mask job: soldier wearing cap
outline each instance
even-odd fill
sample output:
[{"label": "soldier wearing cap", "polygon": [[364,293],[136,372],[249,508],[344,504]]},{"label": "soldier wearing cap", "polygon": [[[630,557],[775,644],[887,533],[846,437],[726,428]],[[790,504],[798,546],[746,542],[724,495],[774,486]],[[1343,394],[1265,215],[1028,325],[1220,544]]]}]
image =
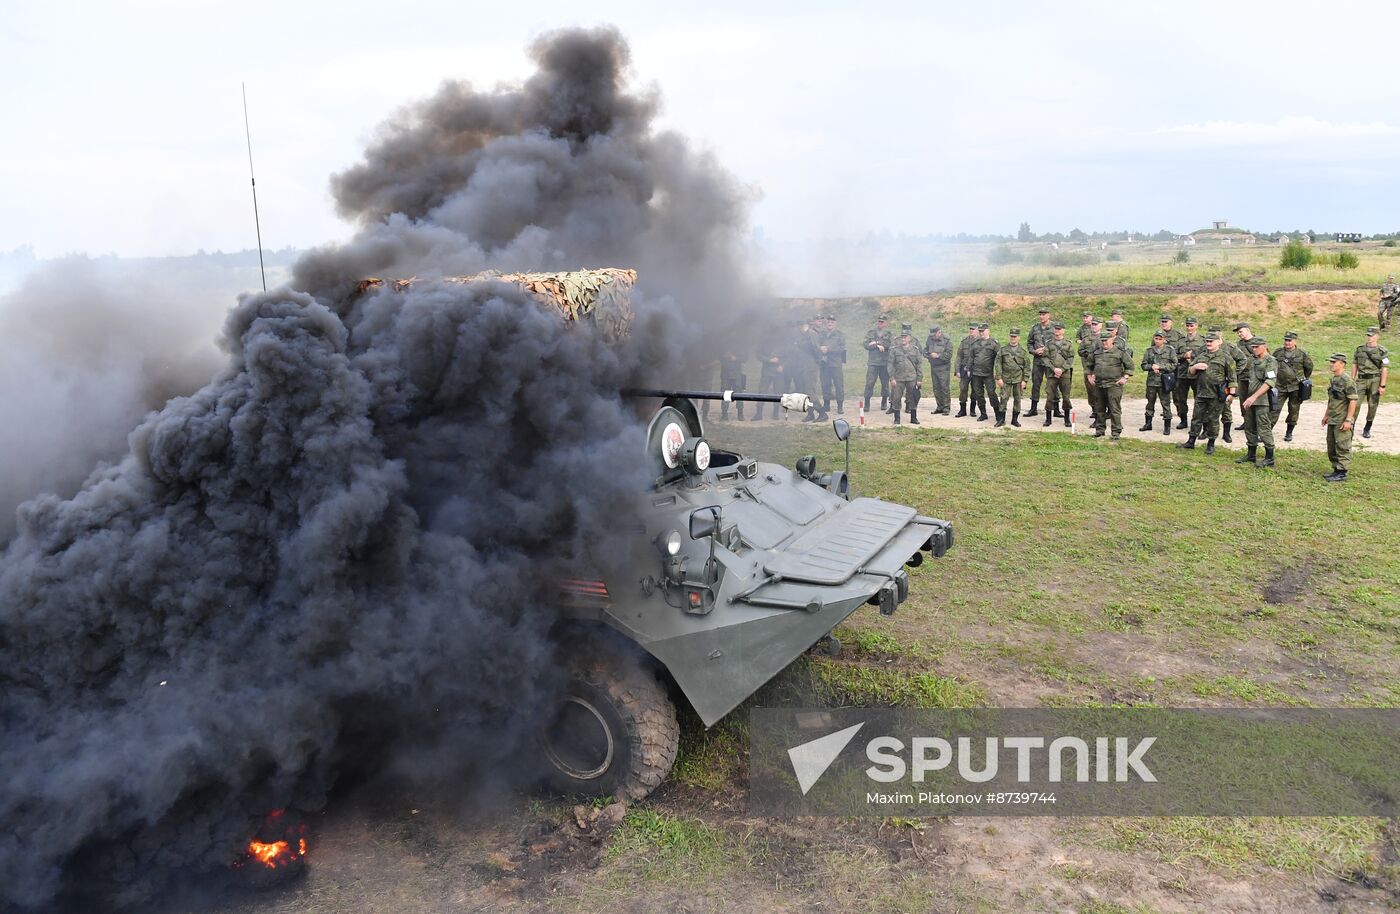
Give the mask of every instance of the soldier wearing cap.
[{"label": "soldier wearing cap", "polygon": [[1271,413],[1271,425],[1276,427],[1286,404],[1287,412],[1285,442],[1292,442],[1294,429],[1298,422],[1301,405],[1306,391],[1310,397],[1311,390],[1311,375],[1314,369],[1314,364],[1307,352],[1298,346],[1298,332],[1290,330],[1285,333],[1283,345],[1273,352],[1273,356],[1278,365],[1278,377],[1276,406]]},{"label": "soldier wearing cap", "polygon": [[1177,447],[1193,450],[1199,437],[1207,437],[1205,454],[1214,454],[1216,439],[1219,435],[1221,411],[1224,400],[1235,393],[1236,378],[1233,358],[1224,351],[1220,333],[1212,330],[1204,339],[1204,351],[1194,357],[1187,371],[1195,386],[1195,399],[1188,440]]},{"label": "soldier wearing cap", "polygon": [[827,313],[825,320],[825,329],[818,338],[818,346],[823,405],[823,412],[829,411],[832,398],[836,400],[838,414],[844,414],[844,365],[846,361],[847,346],[843,331],[836,329],[837,319],[834,313]]},{"label": "soldier wearing cap", "polygon": [[1396,283],[1393,275],[1388,275],[1385,282],[1381,287],[1378,306],[1378,329],[1383,330],[1387,329],[1394,310],[1400,302],[1400,287]]},{"label": "soldier wearing cap", "polygon": [[[1271,467],[1275,465],[1275,446],[1272,429],[1270,399],[1276,396],[1275,386],[1278,382],[1278,363],[1268,351],[1267,342],[1262,338],[1252,336],[1245,341],[1253,352],[1245,373],[1238,381],[1242,399],[1240,403],[1246,437],[1247,451],[1236,463],[1250,463],[1260,467]],[[1256,451],[1262,444],[1265,455],[1256,462]]]},{"label": "soldier wearing cap", "polygon": [[994,371],[995,384],[1000,400],[996,424],[997,428],[1006,424],[1007,404],[1011,405],[1011,426],[1020,427],[1019,418],[1021,411],[1021,394],[1026,388],[1033,371],[1033,362],[1030,353],[1020,345],[1020,329],[1011,329],[1009,335],[1009,343],[998,350]]},{"label": "soldier wearing cap", "polygon": [[892,400],[894,425],[900,424],[901,407],[908,409],[910,424],[920,424],[916,414],[922,382],[922,352],[912,341],[912,326],[905,322],[901,327],[901,335],[890,350],[889,368],[893,384]]},{"label": "soldier wearing cap", "polygon": [[1095,413],[1095,437],[1103,437],[1105,426],[1111,422],[1112,439],[1117,440],[1122,433],[1122,417],[1121,408],[1123,389],[1133,370],[1132,358],[1129,350],[1116,344],[1113,334],[1106,331],[1100,334],[1100,349],[1096,352],[1089,379],[1093,385],[1098,401]]},{"label": "soldier wearing cap", "polygon": [[960,410],[956,417],[960,418],[968,415],[968,400],[972,385],[971,378],[972,354],[972,346],[979,338],[979,325],[974,322],[969,324],[967,336],[961,340],[956,351],[956,363],[955,368],[959,381],[959,388]]},{"label": "soldier wearing cap", "polygon": [[819,391],[819,329],[824,323],[824,316],[818,315],[802,323],[798,331],[790,341],[789,350],[791,354],[788,381],[792,391],[808,394],[811,405],[803,422],[825,421],[828,417],[820,402]]},{"label": "soldier wearing cap", "polygon": [[[1052,337],[1050,310],[1041,306],[1038,310],[1037,324],[1032,325],[1027,335],[1026,347],[1033,360],[1030,396],[1030,408],[1026,415],[1031,417],[1036,415],[1043,381],[1047,378],[1049,373],[1045,358],[1046,354],[1046,344]],[[1047,396],[1047,412],[1058,411],[1058,403],[1052,404]]]},{"label": "soldier wearing cap", "polygon": [[[736,352],[726,351],[721,355],[720,364],[720,378],[721,388],[725,390],[742,391],[746,389],[746,381],[743,371],[743,360]],[[730,405],[729,401],[722,401],[720,409],[721,420],[727,420]],[[736,400],[735,404],[738,420],[742,421],[744,417],[744,403]]]},{"label": "soldier wearing cap", "polygon": [[990,400],[993,411],[1000,412],[1000,404],[993,382],[997,353],[1000,346],[990,335],[989,325],[984,322],[979,325],[978,339],[971,346],[971,356],[972,394],[975,407],[979,414],[977,421],[987,421],[987,404]]},{"label": "soldier wearing cap", "polygon": [[1049,426],[1055,414],[1049,407],[1053,402],[1066,427],[1071,427],[1071,383],[1076,351],[1075,345],[1066,338],[1064,324],[1055,321],[1052,325],[1052,337],[1046,344],[1047,377],[1046,408],[1044,426]]},{"label": "soldier wearing cap", "polygon": [[1159,319],[1159,329],[1164,335],[1164,343],[1180,356],[1179,347],[1180,341],[1186,337],[1182,331],[1174,329],[1173,320],[1170,315],[1163,313]]},{"label": "soldier wearing cap", "polygon": [[1360,397],[1367,405],[1367,414],[1362,437],[1369,438],[1380,398],[1385,392],[1389,365],[1388,350],[1379,343],[1379,327],[1368,327],[1367,332],[1367,342],[1356,349],[1351,373],[1357,384]]},{"label": "soldier wearing cap", "polygon": [[1199,324],[1195,316],[1188,316],[1186,322],[1186,331],[1175,347],[1178,357],[1177,375],[1179,383],[1173,389],[1173,400],[1179,420],[1176,427],[1181,430],[1188,427],[1187,395],[1194,392],[1195,384],[1186,382],[1190,376],[1190,366],[1206,351],[1205,340],[1198,333]]},{"label": "soldier wearing cap", "polygon": [[1163,435],[1170,435],[1172,405],[1171,392],[1174,386],[1177,357],[1174,349],[1166,344],[1166,333],[1160,330],[1154,333],[1152,346],[1145,350],[1140,367],[1146,374],[1146,391],[1147,397],[1144,424],[1138,431],[1152,431],[1155,405],[1160,404],[1164,418]]},{"label": "soldier wearing cap", "polygon": [[944,335],[940,326],[934,325],[930,330],[924,346],[924,355],[928,359],[930,379],[936,406],[935,415],[950,415],[950,372],[953,353],[950,339]]},{"label": "soldier wearing cap", "polygon": [[[1227,344],[1223,347],[1235,360],[1237,377],[1241,390],[1244,386],[1245,376],[1253,359],[1252,345],[1251,341],[1254,337],[1250,324],[1243,322],[1236,322],[1232,327],[1239,340],[1232,344]],[[1231,442],[1230,429],[1238,431],[1244,430],[1244,418],[1242,414],[1240,426],[1232,426],[1233,421],[1231,400],[1227,399],[1222,412],[1225,431],[1224,441]]]},{"label": "soldier wearing cap", "polygon": [[1328,455],[1333,472],[1324,477],[1327,481],[1336,482],[1346,481],[1349,469],[1355,417],[1359,407],[1359,394],[1357,382],[1346,373],[1347,359],[1344,353],[1334,353],[1329,357],[1330,378],[1328,388],[1328,403],[1321,423],[1327,428]]},{"label": "soldier wearing cap", "polygon": [[1111,313],[1108,329],[1113,329],[1114,324],[1118,325],[1118,336],[1122,343],[1126,346],[1129,341],[1130,328],[1124,319],[1123,311],[1119,308],[1114,308]]},{"label": "soldier wearing cap", "polygon": [[889,406],[890,382],[890,374],[888,366],[888,354],[893,342],[893,335],[886,327],[888,316],[882,313],[878,317],[875,327],[867,331],[863,344],[867,352],[867,371],[863,399],[863,406],[866,412],[870,412],[870,403],[876,381],[880,383],[881,393],[880,410],[887,410]]},{"label": "soldier wearing cap", "polygon": [[1098,398],[1095,386],[1090,379],[1092,375],[1097,352],[1101,349],[1100,338],[1103,332],[1103,322],[1101,318],[1090,316],[1091,333],[1080,336],[1078,351],[1083,367],[1086,398],[1089,404],[1093,421],[1097,424],[1098,406]]}]

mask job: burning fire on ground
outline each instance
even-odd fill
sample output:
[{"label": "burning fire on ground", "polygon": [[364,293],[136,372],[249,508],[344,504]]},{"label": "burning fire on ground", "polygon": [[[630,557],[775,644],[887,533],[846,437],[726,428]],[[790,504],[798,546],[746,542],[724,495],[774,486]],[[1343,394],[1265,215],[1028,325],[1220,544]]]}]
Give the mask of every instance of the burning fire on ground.
[{"label": "burning fire on ground", "polygon": [[243,853],[232,865],[238,869],[250,868],[261,870],[284,872],[299,871],[305,867],[305,859],[308,853],[307,824],[296,816],[288,816],[285,810],[278,809],[268,813],[258,831],[249,841]]}]

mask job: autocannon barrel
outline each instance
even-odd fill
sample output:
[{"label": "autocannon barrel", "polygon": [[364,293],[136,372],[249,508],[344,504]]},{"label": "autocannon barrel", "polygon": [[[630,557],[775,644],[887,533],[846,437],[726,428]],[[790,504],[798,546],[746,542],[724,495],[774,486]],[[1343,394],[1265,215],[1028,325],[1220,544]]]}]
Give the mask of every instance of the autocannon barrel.
[{"label": "autocannon barrel", "polygon": [[666,399],[676,397],[700,400],[719,400],[729,402],[749,402],[782,403],[785,395],[777,394],[763,394],[729,390],[723,391],[700,391],[639,388],[631,388],[622,390],[622,395],[626,397]]}]

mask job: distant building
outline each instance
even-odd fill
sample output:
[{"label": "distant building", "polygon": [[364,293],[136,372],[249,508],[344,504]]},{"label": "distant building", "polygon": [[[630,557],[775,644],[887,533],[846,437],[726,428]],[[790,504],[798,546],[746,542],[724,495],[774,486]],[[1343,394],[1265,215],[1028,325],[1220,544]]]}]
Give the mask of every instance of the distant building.
[{"label": "distant building", "polygon": [[1228,228],[1228,224],[1226,220],[1218,220],[1213,222],[1213,230],[1220,231]]},{"label": "distant building", "polygon": [[1341,243],[1359,243],[1362,239],[1362,233],[1335,233],[1335,241]]}]

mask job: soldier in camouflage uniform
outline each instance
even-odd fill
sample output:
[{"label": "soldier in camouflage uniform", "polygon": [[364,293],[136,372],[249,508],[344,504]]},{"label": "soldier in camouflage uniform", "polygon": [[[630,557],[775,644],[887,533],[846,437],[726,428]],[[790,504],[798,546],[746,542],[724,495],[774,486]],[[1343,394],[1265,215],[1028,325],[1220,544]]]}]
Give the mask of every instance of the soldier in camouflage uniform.
[{"label": "soldier in camouflage uniform", "polygon": [[1071,405],[1070,401],[1072,376],[1075,357],[1075,345],[1065,337],[1065,328],[1063,324],[1056,322],[1052,324],[1053,336],[1046,346],[1047,350],[1046,356],[1048,372],[1046,400],[1047,404],[1044,425],[1050,426],[1053,416],[1048,406],[1053,401],[1056,405],[1065,427],[1071,427]]},{"label": "soldier in camouflage uniform", "polygon": [[[1102,326],[1095,327],[1095,319],[1091,312],[1085,310],[1082,314],[1082,322],[1076,333],[1075,344],[1075,350],[1083,360],[1085,352],[1092,353],[1098,345],[1098,335]],[[1090,403],[1092,412],[1092,393],[1087,378],[1087,363],[1084,383],[1086,395]]]},{"label": "soldier in camouflage uniform", "polygon": [[[743,359],[734,352],[725,352],[720,358],[720,379],[721,389],[725,390],[742,391],[746,389],[745,380],[743,373]],[[741,400],[735,403],[737,418],[741,422],[744,418],[744,404]],[[725,401],[721,403],[721,420],[728,420],[729,402]]]},{"label": "soldier in camouflage uniform", "polygon": [[880,383],[881,393],[880,409],[894,412],[889,406],[889,394],[890,376],[888,368],[888,354],[893,342],[893,334],[886,329],[887,315],[880,313],[875,327],[867,331],[863,344],[867,352],[868,365],[863,398],[863,406],[866,412],[870,412],[870,403],[876,381]]},{"label": "soldier in camouflage uniform", "polygon": [[1298,333],[1290,330],[1285,333],[1283,345],[1272,353],[1278,365],[1278,376],[1276,406],[1271,413],[1271,425],[1276,427],[1286,404],[1287,412],[1285,442],[1292,442],[1294,429],[1298,422],[1305,380],[1310,385],[1310,377],[1314,369],[1314,364],[1307,352],[1298,347]]},{"label": "soldier in camouflage uniform", "polygon": [[[1236,463],[1250,463],[1260,467],[1271,467],[1275,465],[1275,444],[1272,431],[1270,398],[1276,396],[1278,364],[1268,350],[1267,343],[1263,338],[1251,336],[1246,342],[1252,351],[1251,359],[1243,376],[1237,380],[1242,399],[1240,403],[1246,437],[1247,451]],[[1262,444],[1265,456],[1256,462],[1256,451]]]},{"label": "soldier in camouflage uniform", "polygon": [[908,409],[910,424],[919,424],[917,409],[922,381],[922,352],[912,341],[912,326],[906,323],[901,326],[901,336],[890,350],[888,366],[893,383],[892,403],[894,425],[900,424],[901,406]]},{"label": "soldier in camouflage uniform", "polygon": [[955,369],[959,380],[959,388],[960,410],[956,417],[960,418],[968,415],[968,400],[972,385],[971,376],[972,354],[972,347],[979,337],[978,323],[970,323],[968,329],[968,335],[961,340],[957,348]]},{"label": "soldier in camouflage uniform", "polygon": [[1195,317],[1188,317],[1186,323],[1186,331],[1174,347],[1178,356],[1177,376],[1179,381],[1173,391],[1173,400],[1179,419],[1176,428],[1183,429],[1188,427],[1187,399],[1189,394],[1194,393],[1195,384],[1190,382],[1190,368],[1206,351],[1205,340],[1198,332],[1199,323]]},{"label": "soldier in camouflage uniform", "polygon": [[1114,308],[1110,315],[1110,319],[1107,329],[1113,330],[1115,324],[1117,325],[1118,337],[1126,347],[1129,342],[1130,329],[1124,318],[1123,311],[1118,308]]},{"label": "soldier in camouflage uniform", "polygon": [[1392,315],[1395,309],[1400,303],[1400,287],[1395,282],[1393,275],[1388,275],[1385,282],[1381,288],[1378,305],[1378,323],[1380,331],[1387,329]]},{"label": "soldier in camouflage uniform", "polygon": [[1207,437],[1206,454],[1211,455],[1215,450],[1215,442],[1221,430],[1221,411],[1224,401],[1235,393],[1236,378],[1233,358],[1223,350],[1220,332],[1213,331],[1204,338],[1205,351],[1194,357],[1194,361],[1187,367],[1188,374],[1195,386],[1195,399],[1188,440],[1177,447],[1194,450],[1198,437]]},{"label": "soldier in camouflage uniform", "polygon": [[847,345],[843,332],[837,329],[837,320],[834,313],[827,313],[825,320],[825,329],[819,334],[818,341],[819,360],[823,403],[823,412],[829,411],[833,396],[836,401],[838,415],[844,414],[844,365],[846,361]]},{"label": "soldier in camouflage uniform", "polygon": [[[766,394],[781,394],[787,392],[788,384],[784,356],[790,351],[787,340],[780,342],[775,338],[761,342],[755,353],[761,365],[759,392]],[[750,421],[760,421],[763,417],[765,403],[755,403],[754,415]],[[777,404],[773,404],[773,417],[787,420],[786,411],[782,410]]]},{"label": "soldier in camouflage uniform", "polygon": [[1112,333],[1105,331],[1100,336],[1101,348],[1096,352],[1090,379],[1093,384],[1098,401],[1095,419],[1095,437],[1103,437],[1105,426],[1111,423],[1112,440],[1120,438],[1122,430],[1122,416],[1121,409],[1123,389],[1133,370],[1131,350],[1116,343]]},{"label": "soldier in camouflage uniform", "polygon": [[[1245,374],[1253,358],[1251,341],[1254,337],[1251,327],[1247,323],[1237,322],[1232,326],[1238,337],[1238,342],[1224,346],[1235,361],[1237,379],[1242,389]],[[1233,421],[1231,401],[1227,400],[1222,412],[1225,431],[1224,441],[1231,442],[1230,431]],[[1236,432],[1244,430],[1244,418],[1241,414],[1241,424],[1233,427]]]},{"label": "soldier in camouflage uniform", "polygon": [[993,410],[999,414],[1001,407],[993,382],[996,358],[1000,345],[991,338],[988,324],[980,323],[978,339],[971,345],[971,357],[972,393],[975,407],[979,413],[977,422],[988,420],[987,405],[989,399]]},{"label": "soldier in camouflage uniform", "polygon": [[1164,419],[1163,435],[1170,435],[1172,405],[1170,384],[1174,385],[1177,360],[1175,350],[1166,344],[1164,331],[1158,330],[1153,337],[1153,345],[1145,350],[1140,367],[1146,374],[1146,403],[1144,424],[1138,431],[1152,431],[1155,405],[1160,404]]},{"label": "soldier in camouflage uniform", "polygon": [[1367,343],[1356,348],[1351,375],[1357,382],[1359,395],[1367,405],[1367,415],[1362,437],[1369,438],[1380,398],[1385,392],[1389,365],[1388,350],[1379,343],[1379,327],[1368,327],[1367,332]]},{"label": "soldier in camouflage uniform", "polygon": [[1033,371],[1033,362],[1030,353],[1020,345],[1020,329],[1011,329],[1009,336],[1009,343],[998,350],[994,368],[995,383],[1000,399],[1000,407],[997,413],[996,427],[1005,425],[1008,402],[1012,410],[1011,426],[1020,427],[1019,418],[1021,411],[1021,394],[1026,388]]},{"label": "soldier in camouflage uniform", "polygon": [[820,378],[818,342],[819,332],[817,328],[823,325],[824,318],[818,315],[802,323],[798,331],[790,341],[788,362],[791,366],[789,381],[792,391],[808,394],[811,405],[803,422],[825,421],[829,416],[820,401]]},{"label": "soldier in camouflage uniform", "polygon": [[1099,318],[1091,316],[1091,332],[1086,335],[1081,333],[1078,350],[1084,371],[1086,398],[1090,408],[1092,423],[1097,424],[1099,400],[1095,386],[1089,377],[1093,374],[1094,362],[1101,347],[1100,338],[1103,332],[1103,321]]},{"label": "soldier in camouflage uniform", "polygon": [[929,363],[930,379],[936,406],[936,415],[950,415],[950,372],[953,354],[951,341],[942,331],[940,326],[935,325],[931,328],[924,346],[924,354]]},{"label": "soldier in camouflage uniform", "polygon": [[1333,353],[1329,360],[1331,375],[1328,388],[1328,403],[1321,423],[1327,427],[1328,456],[1334,471],[1323,478],[1331,482],[1343,482],[1347,479],[1350,461],[1355,416],[1359,408],[1359,394],[1356,381],[1346,373],[1346,355],[1341,353]]},{"label": "soldier in camouflage uniform", "polygon": [[[1028,332],[1026,344],[1027,350],[1033,358],[1033,365],[1030,395],[1030,410],[1025,414],[1029,417],[1036,416],[1042,385],[1048,376],[1048,369],[1045,362],[1046,345],[1052,337],[1050,310],[1042,307],[1038,311],[1037,323],[1033,324]],[[1052,403],[1047,396],[1047,412],[1058,411],[1058,403]]]}]

